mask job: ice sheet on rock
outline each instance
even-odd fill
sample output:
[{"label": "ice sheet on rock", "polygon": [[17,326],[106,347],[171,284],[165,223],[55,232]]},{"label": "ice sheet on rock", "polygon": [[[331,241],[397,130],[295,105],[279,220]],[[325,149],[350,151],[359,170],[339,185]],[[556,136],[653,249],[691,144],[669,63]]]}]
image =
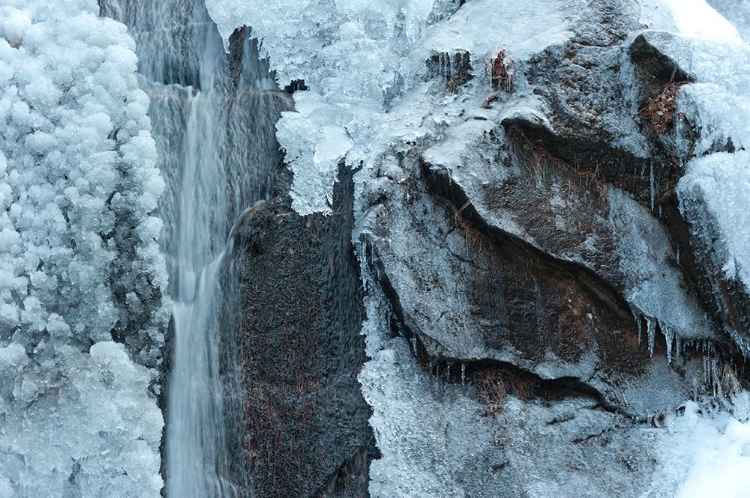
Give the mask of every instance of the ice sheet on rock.
[{"label": "ice sheet on rock", "polygon": [[462,165],[470,154],[476,140],[484,133],[493,129],[495,125],[492,121],[486,120],[469,120],[467,121],[459,122],[449,128],[448,135],[444,140],[427,150],[423,156],[425,160],[431,164],[446,167],[450,172]]},{"label": "ice sheet on rock", "polygon": [[[374,409],[370,420],[382,457],[371,463],[369,492],[375,498],[450,498],[472,496],[469,483],[479,475],[485,480],[495,480],[498,487],[502,484],[492,473],[488,465],[479,464],[498,452],[492,445],[490,421],[477,416],[477,403],[460,396],[445,405],[444,393],[434,391],[430,380],[416,364],[405,338],[388,339],[382,297],[366,297],[369,318],[362,326],[367,338],[367,352],[372,358],[358,376],[365,399]],[[470,453],[475,456],[475,460],[463,460],[462,456]]]},{"label": "ice sheet on rock", "polygon": [[734,154],[726,153],[716,153],[695,159],[689,163],[685,176],[679,181],[678,190],[683,212],[693,217],[698,216],[697,204],[705,210],[705,219],[691,219],[698,228],[714,225],[724,236],[711,244],[714,251],[723,256],[724,260],[721,264],[726,279],[740,278],[750,288],[750,212],[748,200],[750,189],[750,151],[739,151]]},{"label": "ice sheet on rock", "polygon": [[[711,334],[709,324],[698,302],[683,291],[682,276],[674,266],[675,262],[673,251],[663,227],[646,209],[624,192],[611,186],[608,193],[610,208],[610,222],[613,227],[617,241],[617,252],[620,263],[620,272],[625,276],[626,282],[625,296],[629,303],[648,319],[649,330],[655,326],[654,320],[659,320],[662,331],[668,328],[684,338],[703,338]],[[649,332],[649,345],[652,350],[652,336]]]},{"label": "ice sheet on rock", "polygon": [[[507,49],[515,59],[521,60],[544,49],[549,46],[564,42],[572,36],[572,32],[567,29],[569,22],[576,14],[576,2],[566,0],[513,2],[499,3],[493,0],[475,0],[465,4],[458,15],[453,16],[444,22],[429,28],[425,41],[420,46],[426,51],[432,50],[440,52],[454,53],[459,50],[469,51],[475,61],[483,65],[485,54]],[[497,33],[498,37],[488,36],[488,32]],[[483,72],[483,67],[479,67],[477,73]]]},{"label": "ice sheet on rock", "polygon": [[[719,237],[718,245],[725,254],[723,263],[725,275],[741,279],[746,288],[750,288],[747,270],[742,269],[748,250],[748,234],[744,228],[747,200],[738,195],[743,185],[747,185],[747,156],[741,150],[750,145],[750,83],[746,76],[750,68],[750,47],[731,24],[702,0],[692,0],[688,5],[672,0],[665,0],[665,6],[669,7],[679,32],[675,38],[657,34],[651,35],[659,49],[672,57],[695,78],[696,83],[683,87],[678,98],[678,108],[688,116],[699,131],[695,152],[697,157],[688,164],[686,174],[681,180],[677,189],[683,211],[691,225],[715,232]],[[714,220],[693,218],[700,210],[686,208],[690,203],[703,202]],[[737,155],[723,154],[723,150],[740,150]]]},{"label": "ice sheet on rock", "polygon": [[[148,97],[137,88],[135,46],[124,25],[99,17],[95,0],[74,0],[63,2],[6,0],[0,8],[0,257],[0,416],[0,489],[10,489],[13,496],[158,496],[161,486],[159,448],[162,420],[149,386],[153,373],[132,363],[122,346],[110,342],[114,330],[125,336],[139,362],[157,366],[168,314],[159,294],[166,289],[166,268],[157,243],[161,224],[151,214],[165,186],[155,166],[156,150],[149,133]],[[145,309],[144,313],[132,313],[135,303]]]}]

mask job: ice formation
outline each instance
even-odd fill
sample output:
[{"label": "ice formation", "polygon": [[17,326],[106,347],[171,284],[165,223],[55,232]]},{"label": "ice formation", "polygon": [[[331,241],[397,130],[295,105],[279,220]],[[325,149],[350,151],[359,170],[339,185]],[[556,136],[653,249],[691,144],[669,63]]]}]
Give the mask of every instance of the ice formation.
[{"label": "ice formation", "polygon": [[[286,113],[277,126],[277,138],[287,154],[287,160],[295,175],[292,191],[294,209],[300,213],[329,212],[333,186],[339,161],[345,158],[348,164],[355,165],[368,156],[373,148],[380,150],[382,141],[377,124],[383,120],[385,99],[406,82],[412,82],[411,68],[405,56],[410,45],[420,38],[432,9],[432,0],[372,2],[362,1],[341,3],[280,1],[269,5],[248,3],[238,10],[236,2],[230,0],[206,1],[209,13],[216,23],[226,42],[235,28],[244,24],[252,27],[253,33],[263,40],[263,49],[270,57],[281,87],[295,80],[304,80],[312,90],[295,94],[296,113]],[[294,21],[289,17],[293,11]]]},{"label": "ice formation", "polygon": [[152,213],[165,186],[155,166],[156,148],[149,132],[148,97],[137,88],[134,44],[122,24],[99,17],[95,0],[74,0],[61,2],[5,0],[0,7],[0,232],[0,371],[4,382],[0,394],[0,496],[158,496],[163,481],[159,475],[162,415],[149,388],[153,373],[129,359],[134,355],[140,364],[158,365],[168,313],[160,297],[167,284],[165,264],[157,243],[163,225]]},{"label": "ice formation", "polygon": [[[504,33],[503,44],[512,45],[519,56],[526,56],[548,45],[565,40],[569,34],[564,19],[574,14],[574,6],[561,0],[507,5],[500,10],[492,0],[478,0],[465,5],[460,16],[448,19],[437,30],[432,26],[457,7],[455,2],[426,0],[331,3],[282,1],[272,5],[244,4],[239,9],[234,0],[207,0],[206,5],[226,42],[235,28],[247,24],[263,42],[263,49],[269,56],[281,87],[295,80],[304,80],[310,91],[295,93],[296,112],[285,114],[277,125],[279,142],[287,153],[287,160],[295,175],[292,191],[294,209],[301,214],[330,211],[330,200],[338,162],[345,159],[347,165],[373,167],[392,144],[429,133],[442,113],[436,111],[435,120],[427,119],[434,111],[419,96],[423,91],[412,92],[407,102],[398,100],[407,90],[425,88],[425,60],[435,51],[452,53],[462,50],[471,52],[476,67],[482,67],[485,53],[498,49],[498,41],[486,36],[485,23],[491,23],[494,30]],[[537,30],[539,17],[547,18],[544,31]]]}]

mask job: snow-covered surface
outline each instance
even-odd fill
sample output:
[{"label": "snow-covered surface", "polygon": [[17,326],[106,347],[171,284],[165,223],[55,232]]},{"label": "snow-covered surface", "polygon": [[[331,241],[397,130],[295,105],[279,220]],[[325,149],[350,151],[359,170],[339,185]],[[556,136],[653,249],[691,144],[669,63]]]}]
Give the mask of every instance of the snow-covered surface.
[{"label": "snow-covered surface", "polygon": [[146,338],[138,361],[158,364],[168,313],[157,297],[146,303],[142,292],[164,291],[167,281],[165,265],[157,243],[163,225],[160,219],[151,215],[165,186],[155,166],[156,150],[149,132],[148,97],[136,87],[134,44],[123,25],[97,16],[98,8],[95,0],[74,0],[62,2],[4,0],[0,6],[0,288],[0,468],[0,492],[4,496],[158,496],[161,486],[159,448],[163,418],[149,389],[152,373],[131,361],[123,346],[113,343],[111,331],[147,307],[151,307],[150,323],[138,324],[133,332]]},{"label": "snow-covered surface", "polygon": [[[702,498],[710,496],[738,498],[750,497],[750,426],[747,422],[747,412],[735,409],[735,414],[740,420],[725,412],[713,413],[693,402],[685,402],[683,415],[669,414],[666,418],[666,426],[658,441],[657,448],[661,465],[652,477],[651,488],[658,493],[684,498]],[[747,399],[736,401],[736,406],[746,407]]]},{"label": "snow-covered surface", "polygon": [[737,29],[719,13],[707,4],[705,0],[662,0],[668,8],[677,27],[682,34],[695,38],[712,39],[725,39],[738,37]]}]

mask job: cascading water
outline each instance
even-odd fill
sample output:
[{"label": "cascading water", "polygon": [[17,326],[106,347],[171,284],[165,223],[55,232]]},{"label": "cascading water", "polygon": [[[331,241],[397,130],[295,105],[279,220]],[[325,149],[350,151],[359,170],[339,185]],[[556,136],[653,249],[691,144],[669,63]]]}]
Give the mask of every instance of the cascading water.
[{"label": "cascading water", "polygon": [[[281,111],[287,107],[287,98],[273,89],[266,62],[258,59],[257,43],[243,30],[234,39],[228,56],[224,53],[222,41],[202,4],[177,0],[170,2],[153,2],[142,0],[116,0],[102,4],[102,13],[125,23],[136,40],[142,88],[151,96],[150,115],[160,157],[160,167],[168,181],[169,193],[162,206],[162,216],[167,222],[163,244],[171,265],[171,294],[174,302],[171,371],[167,384],[165,464],[164,469],[167,497],[192,498],[239,495],[248,478],[241,461],[242,442],[228,437],[226,427],[236,425],[241,403],[234,387],[236,371],[233,337],[232,318],[221,315],[232,295],[223,289],[232,285],[231,265],[227,265],[227,234],[240,211],[267,197],[273,174],[280,161],[273,125]],[[225,393],[231,404],[225,407]]]},{"label": "cascading water", "polygon": [[[219,341],[217,307],[218,279],[225,251],[217,254],[213,243],[221,239],[221,229],[227,217],[226,181],[214,129],[216,122],[211,82],[207,80],[206,93],[199,92],[187,99],[188,116],[184,142],[181,182],[178,197],[177,286],[176,299],[173,312],[174,324],[173,360],[167,411],[167,495],[188,498],[227,495],[216,476],[227,476],[228,464],[224,431],[222,391],[219,375]],[[214,71],[202,72],[205,79],[213,77]]]}]

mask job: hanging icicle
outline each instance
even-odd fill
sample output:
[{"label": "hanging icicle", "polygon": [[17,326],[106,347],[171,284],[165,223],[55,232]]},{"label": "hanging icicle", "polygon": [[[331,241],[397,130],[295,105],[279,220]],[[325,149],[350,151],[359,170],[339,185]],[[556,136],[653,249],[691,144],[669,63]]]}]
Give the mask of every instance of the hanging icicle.
[{"label": "hanging icicle", "polygon": [[656,323],[654,319],[646,316],[647,327],[648,345],[650,356],[653,356],[655,344],[655,333]]}]

